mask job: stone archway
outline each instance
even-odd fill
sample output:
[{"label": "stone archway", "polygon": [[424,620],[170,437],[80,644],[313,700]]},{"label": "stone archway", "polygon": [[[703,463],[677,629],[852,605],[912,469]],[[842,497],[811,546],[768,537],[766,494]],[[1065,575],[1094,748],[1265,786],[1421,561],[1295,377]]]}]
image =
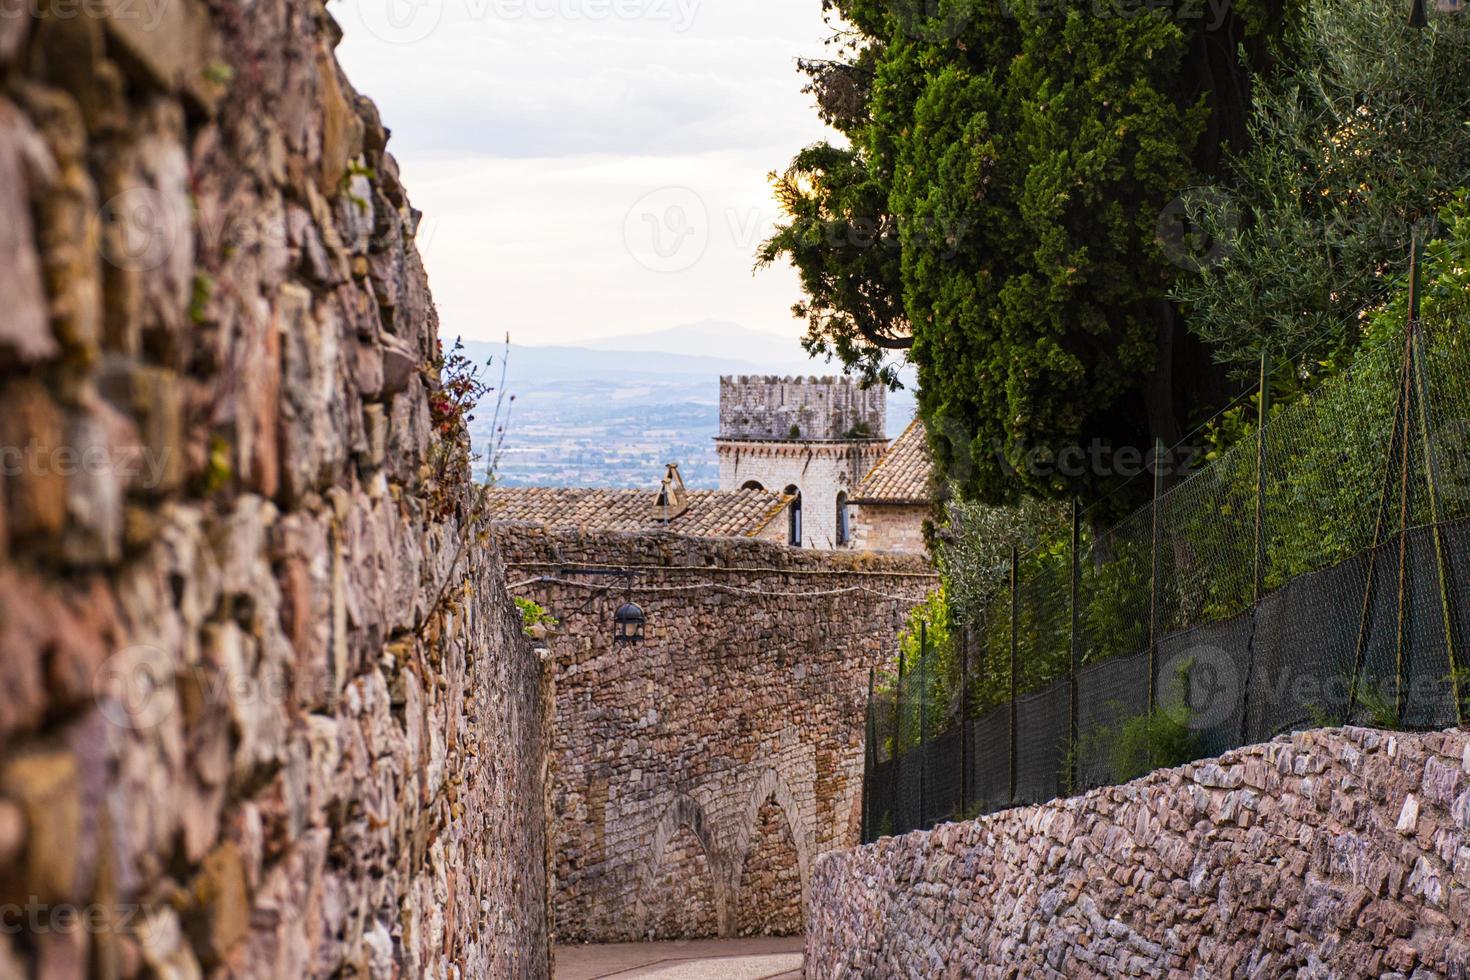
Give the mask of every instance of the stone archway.
[{"label": "stone archway", "polygon": [[814,838],[788,785],[775,769],[767,769],[755,780],[742,818],[736,852],[740,857],[731,883],[735,897],[735,925],[738,930],[758,929],[769,934],[793,934],[785,931],[794,920],[796,933],[801,930],[807,903]]},{"label": "stone archway", "polygon": [[689,826],[680,826],[661,855],[646,895],[645,934],[651,940],[685,939],[714,937],[720,935],[720,910],[716,901],[715,874],[702,844]]},{"label": "stone archway", "polygon": [[725,871],[719,861],[702,807],[690,797],[680,795],[665,813],[655,831],[649,861],[645,868],[639,890],[640,936],[653,940],[702,938],[729,935],[728,901],[723,886]]},{"label": "stone archway", "polygon": [[739,876],[736,894],[736,934],[742,936],[782,936],[799,935],[804,929],[803,876],[793,831],[783,809],[773,795],[759,807]]}]

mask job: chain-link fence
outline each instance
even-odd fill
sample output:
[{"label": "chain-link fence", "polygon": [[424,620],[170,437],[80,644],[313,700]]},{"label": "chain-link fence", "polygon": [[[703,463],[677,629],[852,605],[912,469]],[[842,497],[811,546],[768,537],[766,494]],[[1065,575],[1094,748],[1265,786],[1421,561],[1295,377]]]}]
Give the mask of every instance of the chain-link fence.
[{"label": "chain-link fence", "polygon": [[1350,369],[1275,414],[1258,390],[1250,431],[1202,467],[1168,487],[1156,462],[1153,502],[1109,528],[1095,529],[1081,512],[1031,552],[1012,554],[1009,577],[981,617],[944,649],[923,643],[917,660],[876,678],[869,702],[864,840],[1104,785],[1304,727],[1351,723],[1420,730],[1457,724],[1470,712],[1470,409],[1470,344],[1450,322],[1421,323],[1361,350]]}]

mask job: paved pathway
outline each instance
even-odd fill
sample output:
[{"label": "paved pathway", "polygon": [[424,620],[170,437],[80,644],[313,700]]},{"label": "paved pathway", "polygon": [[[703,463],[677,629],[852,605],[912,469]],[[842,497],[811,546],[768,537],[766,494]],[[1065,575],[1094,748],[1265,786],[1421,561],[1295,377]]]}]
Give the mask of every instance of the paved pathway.
[{"label": "paved pathway", "polygon": [[561,946],[556,949],[556,980],[634,980],[639,977],[660,980],[801,980],[803,939],[796,937],[787,939],[763,938],[585,946]]}]

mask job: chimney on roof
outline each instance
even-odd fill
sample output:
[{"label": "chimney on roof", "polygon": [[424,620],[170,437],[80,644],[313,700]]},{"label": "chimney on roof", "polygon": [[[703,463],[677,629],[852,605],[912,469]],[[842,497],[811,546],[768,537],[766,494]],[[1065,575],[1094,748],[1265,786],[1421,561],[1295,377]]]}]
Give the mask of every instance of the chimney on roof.
[{"label": "chimney on roof", "polygon": [[676,463],[669,463],[654,507],[654,518],[667,523],[685,513],[689,507],[688,494]]}]

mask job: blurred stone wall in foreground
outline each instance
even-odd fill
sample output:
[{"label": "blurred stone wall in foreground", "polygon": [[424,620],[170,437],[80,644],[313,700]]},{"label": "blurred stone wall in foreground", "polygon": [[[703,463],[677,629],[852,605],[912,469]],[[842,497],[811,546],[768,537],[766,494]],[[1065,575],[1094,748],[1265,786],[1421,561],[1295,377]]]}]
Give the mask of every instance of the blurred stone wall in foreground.
[{"label": "blurred stone wall in foreground", "polygon": [[333,55],[338,29],[312,0],[96,0],[80,3],[0,3],[0,977],[548,976],[545,762],[550,686],[509,602],[494,546],[471,526],[472,489],[439,474],[436,318],[412,236],[419,216],[408,205],[374,107],[349,86]]}]

